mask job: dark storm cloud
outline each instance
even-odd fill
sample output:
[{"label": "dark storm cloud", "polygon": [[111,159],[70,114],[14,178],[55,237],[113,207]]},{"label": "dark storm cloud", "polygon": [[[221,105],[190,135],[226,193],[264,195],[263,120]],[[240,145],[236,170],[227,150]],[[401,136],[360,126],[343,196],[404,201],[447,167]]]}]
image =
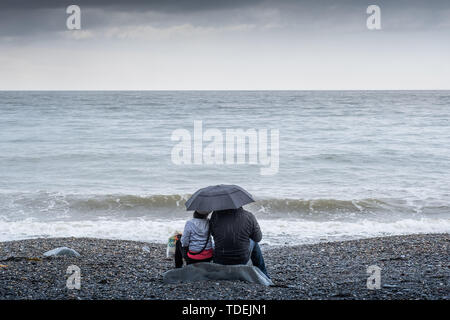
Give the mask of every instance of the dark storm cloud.
[{"label": "dark storm cloud", "polygon": [[264,2],[263,0],[230,0],[222,1],[200,0],[131,0],[125,1],[109,0],[10,0],[2,0],[0,3],[0,36],[7,36],[14,37],[26,35],[33,35],[51,32],[61,31],[64,27],[66,18],[65,10],[70,4],[75,4],[81,7],[82,13],[91,13],[95,9],[95,13],[83,17],[84,21],[88,20],[86,25],[93,27],[104,24],[108,24],[108,18],[115,14],[152,11],[167,14],[177,14],[182,13],[191,14],[197,12],[243,8],[260,4]]},{"label": "dark storm cloud", "polygon": [[84,28],[94,28],[117,24],[121,26],[132,24],[149,24],[148,18],[142,16],[147,12],[154,12],[159,13],[164,17],[159,20],[151,20],[151,24],[170,25],[185,24],[214,26],[236,23],[254,23],[253,19],[258,15],[259,10],[275,10],[280,13],[284,22],[299,26],[312,16],[319,23],[328,20],[347,22],[349,14],[364,12],[366,7],[371,4],[378,4],[382,9],[383,17],[395,20],[396,15],[401,16],[408,12],[406,24],[413,20],[412,14],[417,15],[419,29],[439,24],[447,16],[440,13],[450,10],[450,0],[344,0],[317,0],[313,1],[299,0],[155,0],[131,0],[125,1],[109,0],[2,0],[0,3],[0,36],[5,37],[35,36],[64,30],[67,16],[65,12],[66,7],[72,4],[80,5],[82,11]]},{"label": "dark storm cloud", "polygon": [[85,7],[106,8],[117,8],[129,10],[143,9],[161,11],[188,11],[209,10],[213,9],[215,10],[248,6],[264,2],[264,0],[227,0],[223,1],[201,0],[130,0],[126,1],[110,0],[76,0],[72,1],[60,0],[7,0],[0,2],[0,9],[6,10],[9,9],[29,9],[45,9],[64,8],[71,4],[74,4]]},{"label": "dark storm cloud", "polygon": [[246,7],[261,4],[265,4],[269,6],[288,5],[306,8],[328,5],[333,6],[367,6],[371,4],[384,5],[395,7],[421,7],[425,8],[436,7],[448,7],[450,1],[446,0],[372,0],[368,1],[354,0],[264,0],[196,0],[92,0],[2,0],[0,3],[0,10],[21,10],[44,9],[64,8],[71,4],[74,4],[88,8],[119,8],[123,10],[134,10],[138,9],[162,11],[187,11],[218,10],[232,8]]}]

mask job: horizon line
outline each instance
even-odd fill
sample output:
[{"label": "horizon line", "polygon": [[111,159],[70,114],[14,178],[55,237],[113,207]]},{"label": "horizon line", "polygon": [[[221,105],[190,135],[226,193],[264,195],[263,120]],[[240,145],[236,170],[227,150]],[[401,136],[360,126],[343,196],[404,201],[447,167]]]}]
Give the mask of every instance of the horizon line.
[{"label": "horizon line", "polygon": [[268,91],[276,91],[280,92],[291,91],[332,91],[450,91],[450,88],[446,89],[9,89],[5,90],[0,88],[0,92],[115,92],[120,91],[127,92],[135,92],[139,91],[142,92],[146,91],[151,92],[165,92],[163,91],[171,92],[175,91],[186,92],[191,92],[196,91],[200,92],[213,91],[234,91],[239,92],[245,91],[249,92]]}]

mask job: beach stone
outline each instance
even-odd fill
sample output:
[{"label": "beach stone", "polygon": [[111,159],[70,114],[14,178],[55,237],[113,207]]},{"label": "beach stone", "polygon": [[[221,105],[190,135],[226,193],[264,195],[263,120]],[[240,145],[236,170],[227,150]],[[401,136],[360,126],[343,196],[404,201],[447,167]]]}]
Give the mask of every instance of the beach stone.
[{"label": "beach stone", "polygon": [[73,249],[66,247],[60,247],[53,249],[44,253],[43,255],[47,257],[56,256],[63,256],[80,257],[80,254],[76,251]]},{"label": "beach stone", "polygon": [[223,265],[212,263],[203,262],[201,263],[191,264],[184,267],[171,270],[168,271],[163,274],[163,279],[164,283],[168,284],[180,282],[186,282],[208,280],[238,280],[269,286],[273,285],[272,281],[259,269],[257,267],[245,265]]}]

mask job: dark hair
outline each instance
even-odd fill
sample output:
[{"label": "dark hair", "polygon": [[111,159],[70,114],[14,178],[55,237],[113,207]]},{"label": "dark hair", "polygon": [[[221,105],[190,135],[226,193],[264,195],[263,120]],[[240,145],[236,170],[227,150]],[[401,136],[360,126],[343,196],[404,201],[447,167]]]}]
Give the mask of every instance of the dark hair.
[{"label": "dark hair", "polygon": [[194,211],[193,216],[193,218],[204,219],[206,219],[208,215],[209,214],[201,214],[196,211]]},{"label": "dark hair", "polygon": [[234,213],[244,210],[242,209],[244,208],[240,207],[236,209],[232,209],[218,210],[213,212],[215,212],[219,214],[227,214]]}]

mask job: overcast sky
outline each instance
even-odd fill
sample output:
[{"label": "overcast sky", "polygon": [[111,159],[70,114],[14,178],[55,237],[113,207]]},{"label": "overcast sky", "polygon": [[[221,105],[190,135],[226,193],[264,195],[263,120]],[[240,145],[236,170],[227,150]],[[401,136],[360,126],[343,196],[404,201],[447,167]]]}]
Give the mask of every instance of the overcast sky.
[{"label": "overcast sky", "polygon": [[[247,90],[272,89],[277,90],[402,89],[450,89],[450,0],[369,0],[318,0],[314,1],[288,0],[267,1],[261,0],[132,0],[124,1],[110,0],[72,1],[50,0],[0,0],[0,90]],[[81,7],[81,30],[67,30],[66,25],[66,7],[75,3]],[[381,30],[367,30],[367,7],[373,3],[381,8]]]}]

